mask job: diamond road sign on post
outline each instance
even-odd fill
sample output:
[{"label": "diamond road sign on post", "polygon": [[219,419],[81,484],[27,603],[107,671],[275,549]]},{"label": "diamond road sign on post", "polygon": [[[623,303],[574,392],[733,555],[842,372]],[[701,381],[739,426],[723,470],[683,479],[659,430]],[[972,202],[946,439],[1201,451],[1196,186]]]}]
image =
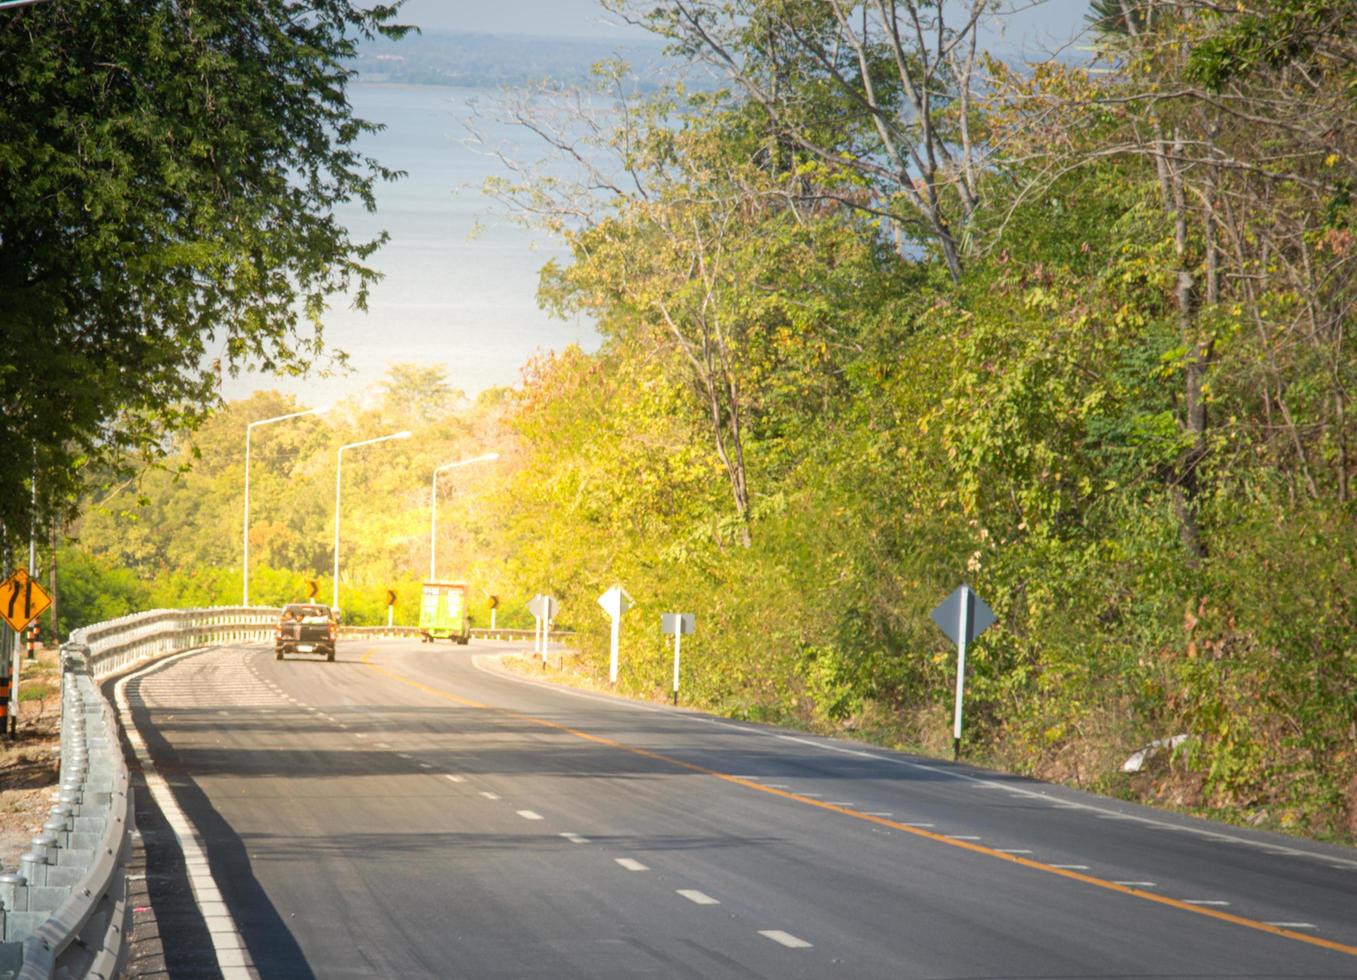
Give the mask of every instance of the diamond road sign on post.
[{"label": "diamond road sign on post", "polygon": [[620,585],[614,585],[599,597],[597,601],[609,616],[611,620],[610,665],[610,683],[615,685],[618,675],[621,616],[634,605],[633,600]]},{"label": "diamond road sign on post", "polygon": [[535,626],[534,647],[534,653],[540,652],[543,659],[543,669],[546,669],[546,660],[550,623],[558,608],[558,603],[552,597],[538,593],[527,604],[527,608],[537,621]]},{"label": "diamond road sign on post", "polygon": [[616,619],[633,607],[634,603],[632,599],[621,586],[614,585],[599,597],[597,601],[609,616]]},{"label": "diamond road sign on post", "polygon": [[997,621],[993,611],[970,587],[964,584],[959,587],[931,613],[931,618],[958,647],[957,674],[954,713],[954,759],[959,757],[964,689],[965,665],[967,646]]},{"label": "diamond road sign on post", "polygon": [[24,569],[19,569],[0,585],[0,615],[16,632],[20,632],[52,605],[51,597]]},{"label": "diamond road sign on post", "polygon": [[[954,643],[970,643],[997,621],[995,615],[985,602],[966,585],[961,585],[951,595],[932,611],[931,618]],[[964,641],[961,634],[961,605],[964,600],[968,605],[966,621],[968,628]]]},{"label": "diamond road sign on post", "polygon": [[527,604],[528,611],[535,617],[539,619],[550,619],[554,617],[558,607],[558,602],[548,595],[537,594]]}]

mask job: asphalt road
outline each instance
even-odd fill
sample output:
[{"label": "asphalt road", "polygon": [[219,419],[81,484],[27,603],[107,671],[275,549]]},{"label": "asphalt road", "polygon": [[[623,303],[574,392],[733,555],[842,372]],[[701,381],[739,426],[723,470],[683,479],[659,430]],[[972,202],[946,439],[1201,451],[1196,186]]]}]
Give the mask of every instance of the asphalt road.
[{"label": "asphalt road", "polygon": [[1183,818],[1048,785],[867,747],[561,689],[500,671],[491,654],[505,647],[342,642],[336,664],[300,658],[279,662],[263,646],[214,649],[162,662],[126,681],[124,693],[160,803],[146,798],[146,907],[156,913],[167,974],[284,977],[769,977],[924,978],[1357,977],[1357,852]]}]

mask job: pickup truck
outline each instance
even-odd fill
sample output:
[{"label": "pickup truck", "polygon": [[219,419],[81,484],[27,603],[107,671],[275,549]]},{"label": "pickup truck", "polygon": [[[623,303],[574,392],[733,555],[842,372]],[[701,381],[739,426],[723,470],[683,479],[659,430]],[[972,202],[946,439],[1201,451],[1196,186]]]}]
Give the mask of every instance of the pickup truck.
[{"label": "pickup truck", "polygon": [[282,660],[285,653],[315,653],[324,654],[327,660],[333,662],[335,658],[338,624],[337,618],[328,606],[312,604],[291,604],[283,608],[275,633],[275,659]]}]

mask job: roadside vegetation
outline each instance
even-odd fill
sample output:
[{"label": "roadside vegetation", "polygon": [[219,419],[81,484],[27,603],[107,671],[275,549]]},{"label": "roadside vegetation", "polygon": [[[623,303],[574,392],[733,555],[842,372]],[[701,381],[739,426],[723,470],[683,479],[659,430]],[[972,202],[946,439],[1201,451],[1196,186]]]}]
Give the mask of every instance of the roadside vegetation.
[{"label": "roadside vegetation", "polygon": [[[621,68],[603,66],[592,98],[548,91],[505,105],[509,114],[554,113],[549,131],[589,169],[568,181],[557,166],[505,176],[491,191],[565,237],[572,259],[542,271],[542,303],[596,318],[604,343],[595,354],[569,349],[534,360],[517,388],[460,400],[431,368],[397,367],[381,397],[271,432],[256,445],[255,601],[282,601],[329,567],[335,446],[407,426],[416,438],[346,463],[343,602],[356,618],[382,618],[381,590],[397,587],[407,623],[428,558],[428,481],[433,465],[495,448],[501,461],[459,473],[440,510],[440,569],[473,582],[477,625],[489,592],[505,599],[499,622],[524,622],[523,599],[550,591],[580,638],[579,671],[607,676],[607,621],[594,599],[618,582],[639,602],[623,622],[621,690],[648,697],[666,690],[669,652],[656,627],[660,611],[696,612],[698,633],[685,642],[684,700],[719,712],[945,752],[955,656],[927,613],[964,578],[1000,616],[970,655],[965,750],[969,757],[1099,790],[1319,836],[1357,838],[1357,510],[1354,183],[1357,178],[1357,5],[1315,0],[1095,4],[1097,61],[1013,69],[986,59],[966,18],[941,28],[934,8],[895,3],[647,2],[635,9],[610,3],[726,77],[726,87],[626,97]],[[61,568],[86,577],[88,601],[167,605],[239,601],[241,447],[246,421],[294,407],[260,394],[219,411],[158,470],[89,499]],[[1120,768],[1133,751],[1180,733],[1189,737],[1133,775]]]}]

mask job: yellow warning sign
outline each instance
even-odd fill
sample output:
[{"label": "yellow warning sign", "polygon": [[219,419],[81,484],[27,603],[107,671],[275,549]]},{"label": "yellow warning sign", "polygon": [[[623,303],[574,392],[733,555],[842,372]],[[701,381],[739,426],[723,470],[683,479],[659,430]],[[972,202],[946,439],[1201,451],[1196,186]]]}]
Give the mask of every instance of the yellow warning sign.
[{"label": "yellow warning sign", "polygon": [[52,597],[21,568],[0,585],[0,615],[15,631],[21,631],[52,605]]}]

